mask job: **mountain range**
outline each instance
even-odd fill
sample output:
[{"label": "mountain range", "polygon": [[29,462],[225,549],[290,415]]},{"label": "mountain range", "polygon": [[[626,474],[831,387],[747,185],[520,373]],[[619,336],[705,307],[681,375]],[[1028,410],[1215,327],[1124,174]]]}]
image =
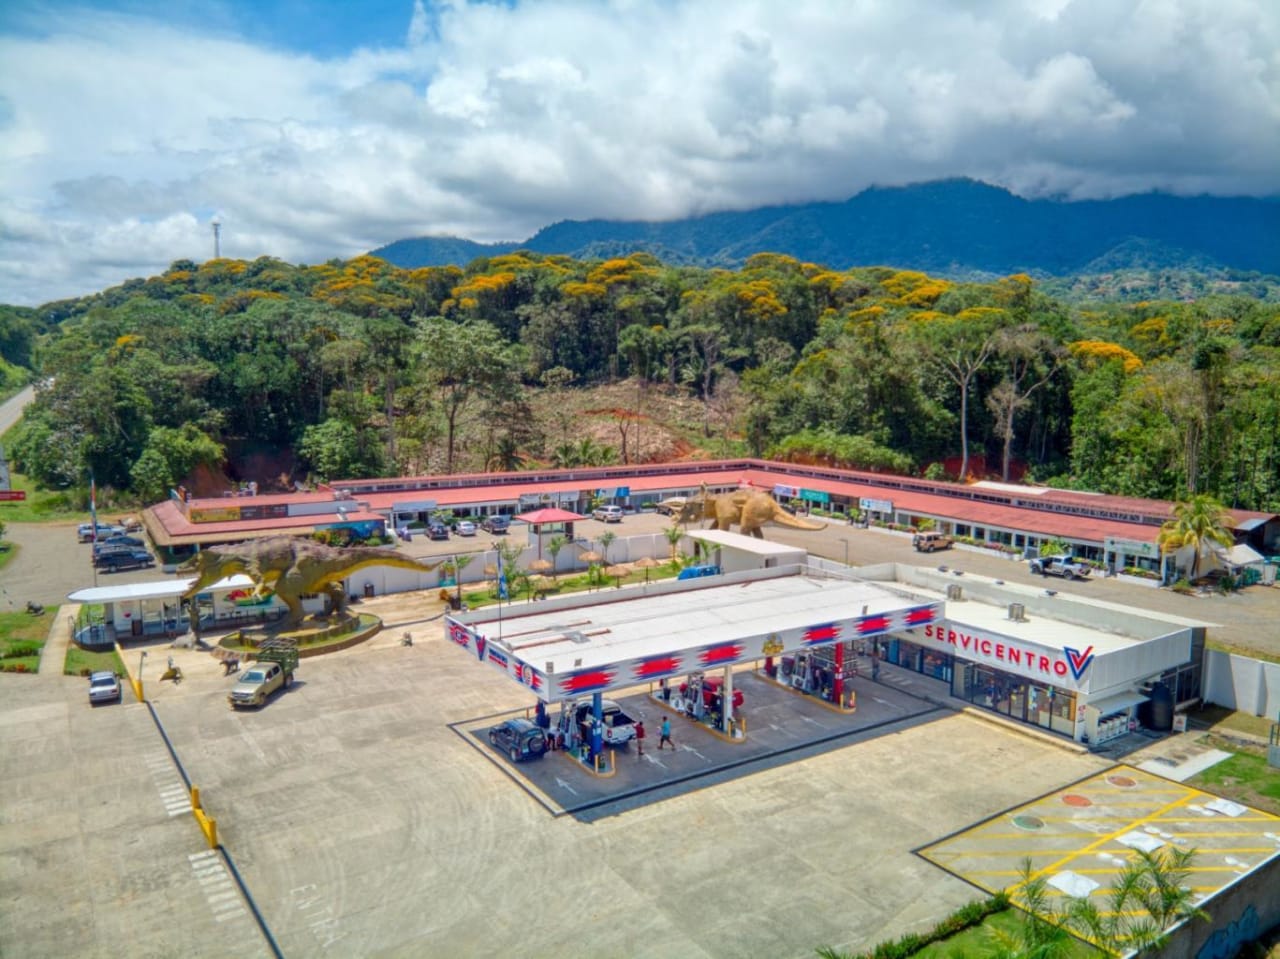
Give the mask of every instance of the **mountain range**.
[{"label": "mountain range", "polygon": [[856,266],[883,265],[955,277],[996,276],[1022,272],[1041,277],[1092,274],[1129,269],[1175,269],[1280,274],[1280,198],[1181,196],[1151,193],[1106,200],[1023,199],[1002,188],[967,179],[952,179],[898,187],[872,187],[845,201],[776,206],[661,222],[597,220],[557,222],[521,242],[485,244],[454,237],[425,237],[399,240],[370,252],[402,268],[466,264],[474,260],[520,249],[590,260],[647,251],[667,263],[736,268],[757,252],[779,253],[841,271]]}]

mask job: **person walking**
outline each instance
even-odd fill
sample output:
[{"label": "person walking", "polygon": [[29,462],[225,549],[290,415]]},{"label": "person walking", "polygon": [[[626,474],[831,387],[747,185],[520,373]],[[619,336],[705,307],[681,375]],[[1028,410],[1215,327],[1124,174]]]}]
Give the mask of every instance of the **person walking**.
[{"label": "person walking", "polygon": [[635,725],[635,736],[637,748],[637,758],[643,755],[643,744],[645,736],[645,728],[642,720],[638,720]]},{"label": "person walking", "polygon": [[664,717],[661,727],[660,743],[658,748],[662,749],[665,744],[669,744],[674,752],[674,745],[671,739],[671,727],[669,718]]}]

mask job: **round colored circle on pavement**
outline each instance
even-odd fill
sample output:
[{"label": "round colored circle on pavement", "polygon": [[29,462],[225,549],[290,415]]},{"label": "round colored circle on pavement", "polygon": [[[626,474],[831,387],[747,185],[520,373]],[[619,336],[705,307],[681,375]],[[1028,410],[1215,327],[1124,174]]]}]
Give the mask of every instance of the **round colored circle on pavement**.
[{"label": "round colored circle on pavement", "polygon": [[1045,824],[1043,820],[1038,817],[1030,815],[1018,815],[1013,817],[1012,821],[1015,826],[1021,829],[1029,831],[1035,831],[1044,828]]},{"label": "round colored circle on pavement", "polygon": [[1107,782],[1119,788],[1132,788],[1137,785],[1137,781],[1130,777],[1122,775],[1112,775],[1107,777]]},{"label": "round colored circle on pavement", "polygon": [[1088,797],[1077,794],[1066,794],[1062,796],[1062,802],[1069,806],[1081,808],[1090,806],[1094,803]]}]

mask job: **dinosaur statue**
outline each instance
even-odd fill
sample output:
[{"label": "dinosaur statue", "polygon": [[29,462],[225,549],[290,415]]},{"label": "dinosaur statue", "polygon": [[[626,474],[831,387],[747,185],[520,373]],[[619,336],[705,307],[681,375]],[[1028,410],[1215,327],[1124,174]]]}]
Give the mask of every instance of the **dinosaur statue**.
[{"label": "dinosaur statue", "polygon": [[289,609],[285,627],[295,627],[303,621],[302,595],[324,591],[329,593],[335,613],[345,609],[346,594],[340,584],[343,579],[362,568],[379,565],[426,571],[434,570],[439,564],[425,564],[384,549],[364,547],[334,548],[309,539],[287,536],[273,536],[241,543],[209,547],[199,552],[178,569],[178,574],[195,574],[196,578],[182,596],[188,599],[219,580],[238,573],[246,574],[255,581],[255,595],[261,597],[271,589]]},{"label": "dinosaur statue", "polygon": [[778,504],[766,490],[739,490],[732,493],[718,495],[710,494],[704,484],[699,495],[688,500],[681,509],[678,520],[683,523],[704,519],[713,521],[710,528],[727,531],[736,523],[741,534],[763,539],[761,528],[764,524],[772,522],[795,529],[815,531],[825,528],[826,524],[816,524],[798,518]]}]

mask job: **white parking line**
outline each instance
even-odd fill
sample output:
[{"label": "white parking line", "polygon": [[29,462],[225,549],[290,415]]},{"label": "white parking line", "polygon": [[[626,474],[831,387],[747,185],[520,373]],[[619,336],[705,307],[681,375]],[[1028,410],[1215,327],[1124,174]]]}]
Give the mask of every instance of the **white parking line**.
[{"label": "white parking line", "polygon": [[212,850],[189,855],[189,861],[215,919],[219,923],[235,919],[248,917],[239,889],[234,883],[223,862],[216,852]]}]

